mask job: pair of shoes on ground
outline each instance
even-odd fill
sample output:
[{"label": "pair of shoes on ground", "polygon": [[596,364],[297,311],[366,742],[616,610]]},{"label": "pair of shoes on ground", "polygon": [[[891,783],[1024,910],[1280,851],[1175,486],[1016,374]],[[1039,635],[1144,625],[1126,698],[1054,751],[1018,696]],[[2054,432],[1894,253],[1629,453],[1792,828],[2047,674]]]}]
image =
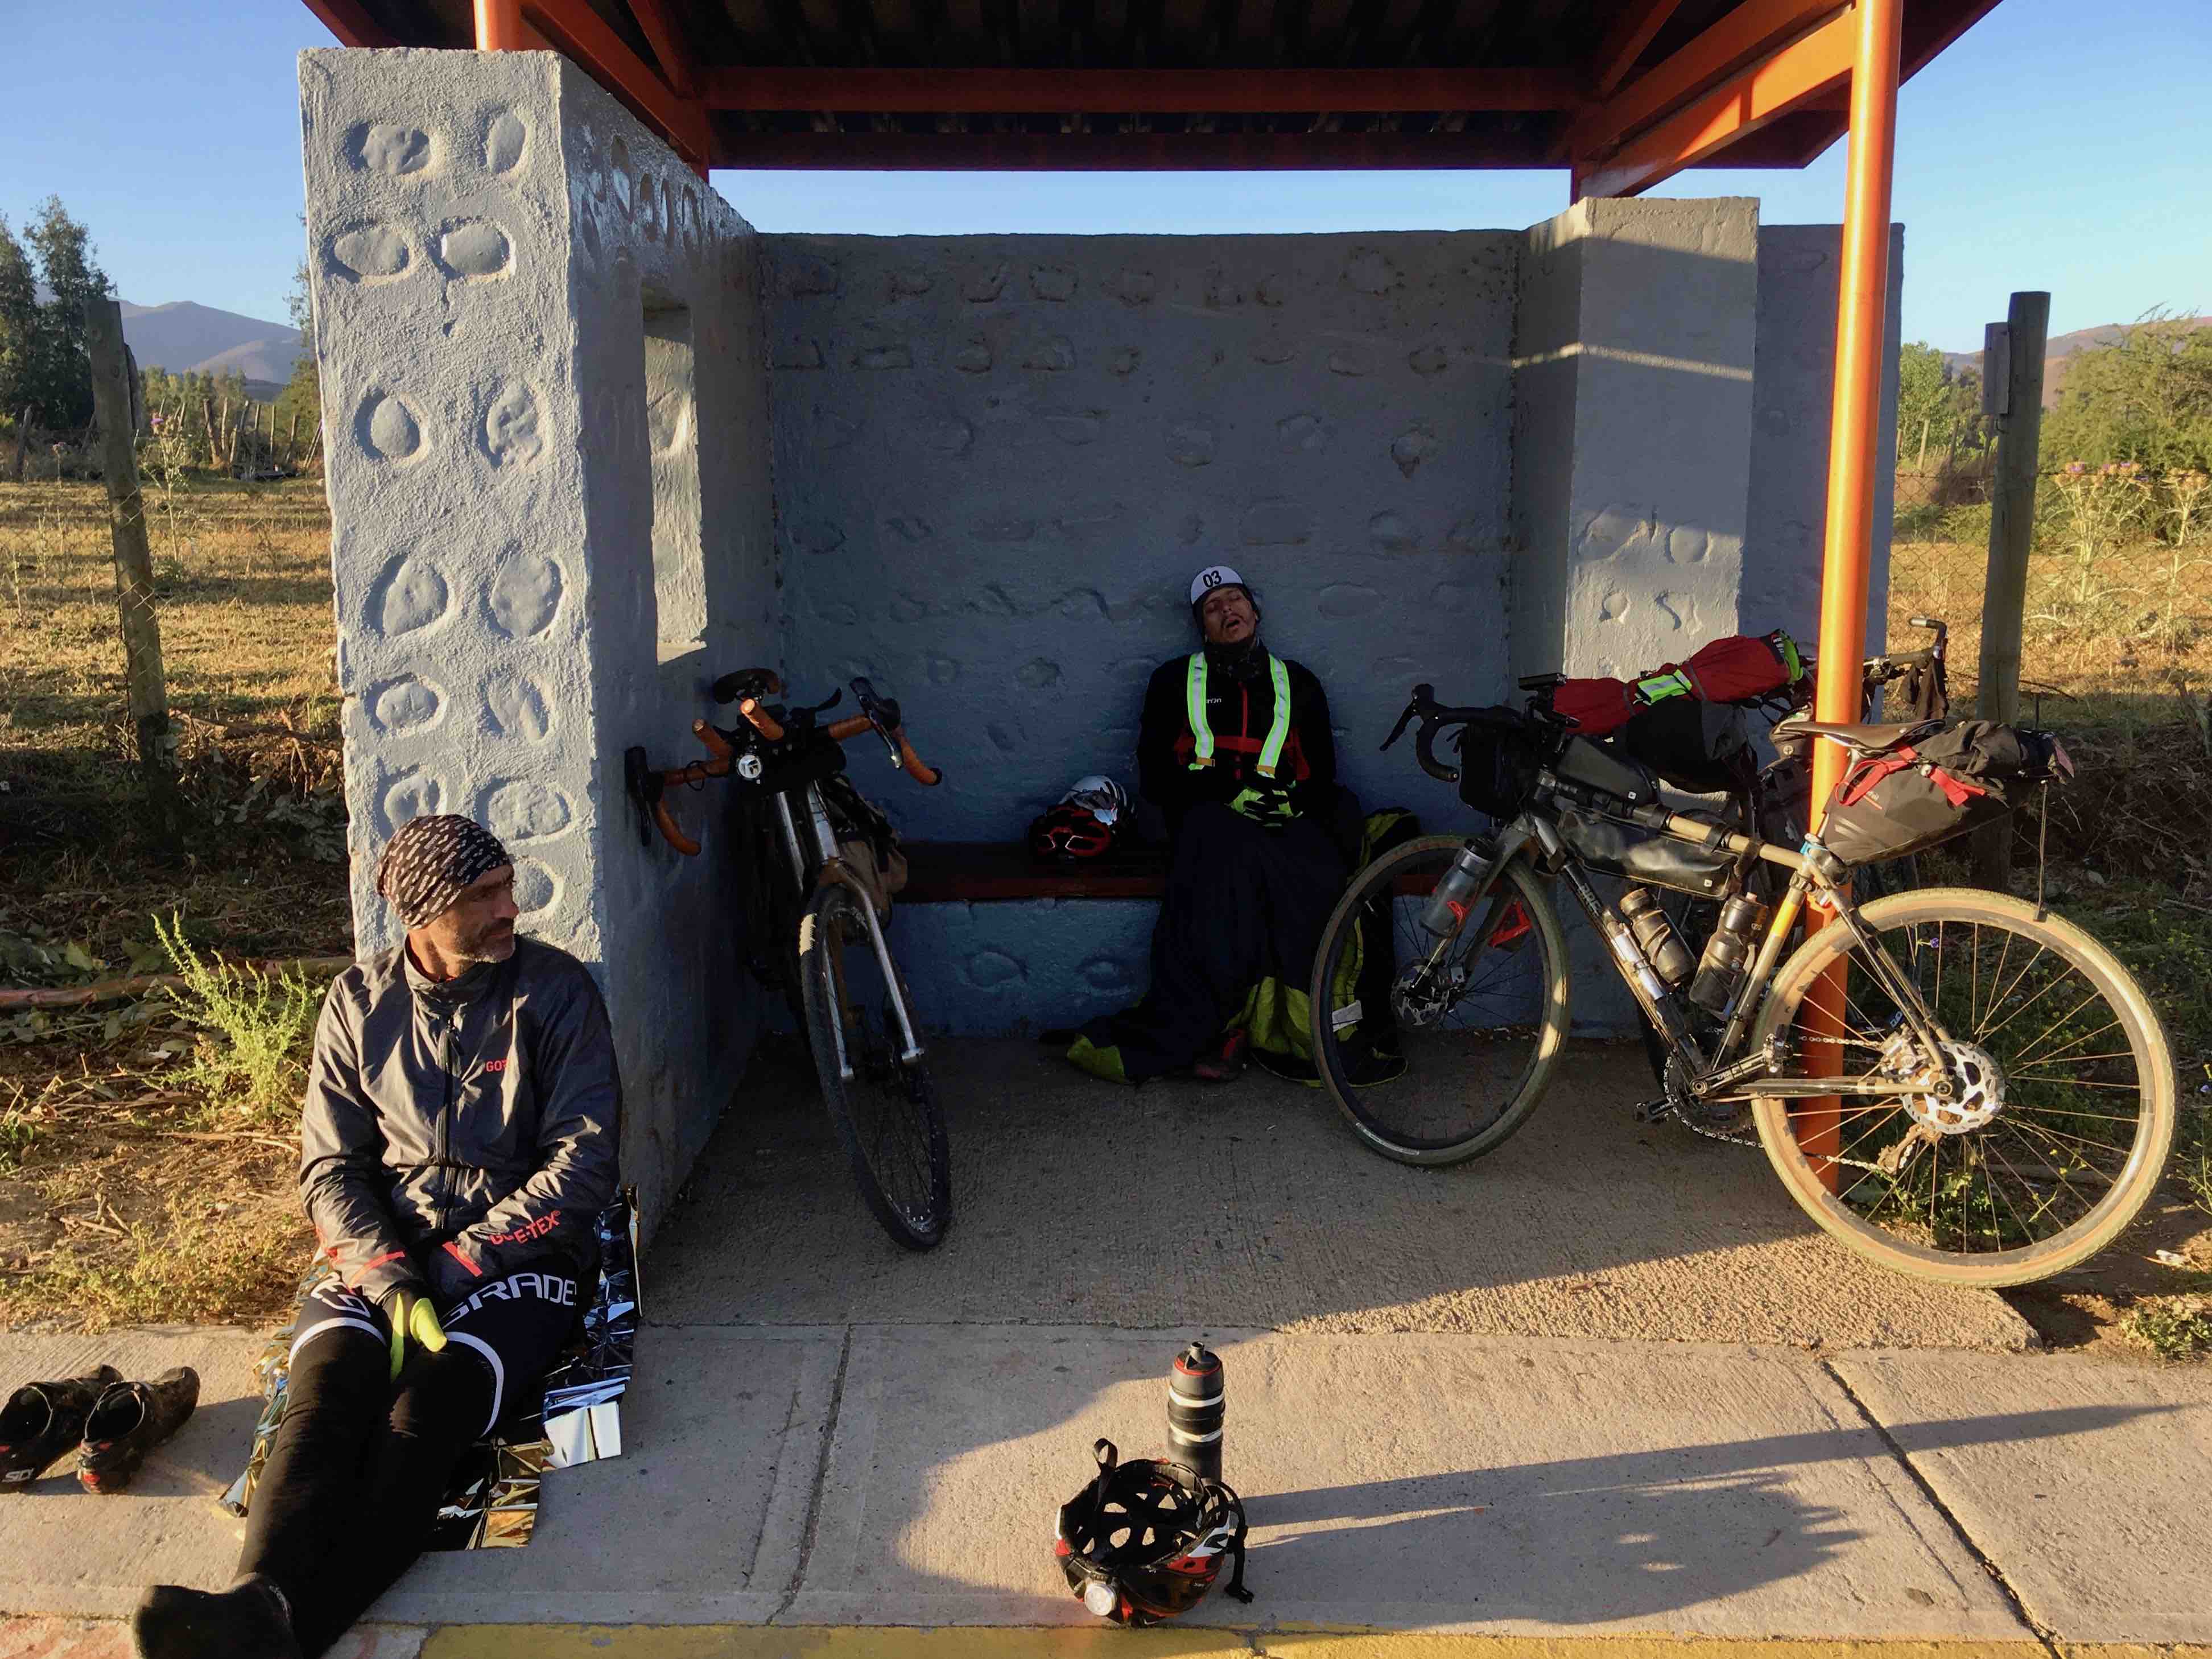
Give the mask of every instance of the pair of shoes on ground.
[{"label": "pair of shoes on ground", "polygon": [[155,1585],[144,1591],[131,1620],[135,1659],[301,1659],[301,1651],[293,1633],[289,1604],[281,1589],[267,1577],[252,1574],[222,1592],[204,1592],[173,1585]]},{"label": "pair of shoes on ground", "polygon": [[199,1376],[190,1367],[173,1368],[148,1382],[125,1381],[113,1367],[104,1365],[89,1376],[27,1384],[16,1389],[0,1410],[0,1487],[21,1492],[71,1450],[76,1451],[78,1480],[88,1492],[108,1495],[125,1490],[151,1450],[171,1437],[193,1413],[198,1398]]}]

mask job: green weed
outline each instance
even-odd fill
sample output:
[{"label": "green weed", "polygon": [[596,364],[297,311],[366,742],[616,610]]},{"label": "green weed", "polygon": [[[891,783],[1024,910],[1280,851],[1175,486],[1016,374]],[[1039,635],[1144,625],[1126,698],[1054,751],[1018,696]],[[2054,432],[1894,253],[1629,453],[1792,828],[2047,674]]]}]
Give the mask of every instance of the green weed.
[{"label": "green weed", "polygon": [[304,1086],[307,1057],[319,1006],[319,994],[301,974],[291,970],[276,977],[202,957],[185,938],[181,925],[173,917],[166,922],[155,918],[156,935],[185,986],[168,993],[187,1022],[203,1034],[192,1057],[171,1079],[204,1093],[220,1116],[228,1111],[253,1121],[282,1125],[295,1117]]},{"label": "green weed", "polygon": [[2212,1352],[2212,1312],[2206,1311],[2199,1297],[2161,1297],[2143,1299],[2120,1320],[2120,1328],[2129,1339],[2170,1361],[2185,1360]]}]

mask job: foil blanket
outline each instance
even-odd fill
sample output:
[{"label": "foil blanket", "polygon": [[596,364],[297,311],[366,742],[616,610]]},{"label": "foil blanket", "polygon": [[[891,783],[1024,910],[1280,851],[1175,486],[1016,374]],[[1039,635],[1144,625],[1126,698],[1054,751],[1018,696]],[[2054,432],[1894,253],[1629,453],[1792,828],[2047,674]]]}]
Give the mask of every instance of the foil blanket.
[{"label": "foil blanket", "polygon": [[[600,1262],[597,1291],[572,1340],[544,1376],[542,1395],[507,1417],[491,1435],[471,1448],[457,1469],[426,1549],[519,1548],[531,1541],[544,1473],[622,1455],[619,1401],[629,1381],[639,1308],[637,1219],[634,1188],[627,1188],[598,1218]],[[272,1334],[256,1364],[264,1388],[264,1408],[254,1428],[247,1466],[217,1502],[232,1516],[245,1516],[286,1407],[289,1347],[297,1319]],[[332,1264],[319,1257],[300,1282],[298,1303],[335,1273]]]}]

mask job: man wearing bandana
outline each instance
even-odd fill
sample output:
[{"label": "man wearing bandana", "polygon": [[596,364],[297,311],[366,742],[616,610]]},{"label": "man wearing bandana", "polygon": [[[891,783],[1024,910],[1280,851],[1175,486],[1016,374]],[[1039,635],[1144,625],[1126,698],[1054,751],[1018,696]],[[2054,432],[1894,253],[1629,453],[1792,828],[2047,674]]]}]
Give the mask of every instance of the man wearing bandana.
[{"label": "man wearing bandana", "polygon": [[444,814],[414,819],[394,834],[378,864],[377,889],[408,928],[404,944],[339,975],[325,1000],[303,1107],[301,1188],[321,1249],[338,1271],[303,1307],[291,1351],[288,1404],[253,1498],[235,1583],[220,1595],[159,1584],[145,1592],[132,1621],[141,1659],[310,1659],[330,1648],[422,1549],[459,1458],[531,1389],[565,1341],[594,1280],[597,1217],[617,1193],[620,1088],[607,1012],[583,964],[552,945],[516,935],[513,860],[495,836],[468,818]]},{"label": "man wearing bandana", "polygon": [[1203,638],[1199,651],[1168,660],[1151,678],[1139,738],[1140,792],[1164,812],[1174,848],[1152,952],[1152,986],[1135,1007],[1090,1022],[1076,1037],[1067,1058],[1093,1075],[1132,1084],[1188,1066],[1204,1080],[1224,1083],[1241,1074],[1249,1054],[1295,1077],[1304,1038],[1308,980],[1322,929],[1343,887],[1362,835],[1356,801],[1338,786],[1328,703],[1318,679],[1300,664],[1274,656],[1260,638],[1260,608],[1237,571],[1218,564],[1198,573],[1188,589],[1192,616]]}]

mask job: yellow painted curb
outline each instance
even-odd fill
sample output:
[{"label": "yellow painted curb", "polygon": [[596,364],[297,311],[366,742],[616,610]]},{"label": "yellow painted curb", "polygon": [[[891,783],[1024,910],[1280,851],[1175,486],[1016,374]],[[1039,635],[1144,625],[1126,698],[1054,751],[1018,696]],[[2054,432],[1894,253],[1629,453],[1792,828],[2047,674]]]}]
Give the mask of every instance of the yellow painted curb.
[{"label": "yellow painted curb", "polygon": [[[1362,1631],[1286,1630],[1247,1632],[1190,1627],[1128,1631],[1102,1626],[1054,1627],[769,1627],[756,1626],[447,1626],[429,1634],[420,1659],[2047,1659],[2049,1650],[2036,1641],[1786,1640],[1641,1636],[1531,1638]],[[2212,1659],[2212,1648],[2063,1643],[2065,1659]]]}]

